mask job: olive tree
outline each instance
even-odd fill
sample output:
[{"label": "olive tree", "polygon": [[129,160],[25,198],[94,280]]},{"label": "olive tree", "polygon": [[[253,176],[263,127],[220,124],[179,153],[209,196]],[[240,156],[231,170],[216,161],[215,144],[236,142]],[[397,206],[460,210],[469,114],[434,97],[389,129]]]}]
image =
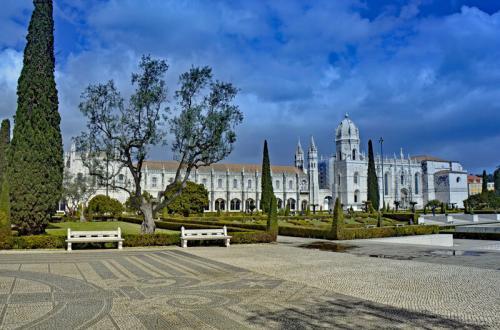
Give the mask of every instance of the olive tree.
[{"label": "olive tree", "polygon": [[[168,69],[167,63],[163,60],[153,59],[149,56],[143,56],[139,65],[139,72],[132,74],[131,83],[136,88],[126,103],[116,88],[112,80],[105,84],[90,85],[83,93],[79,108],[87,118],[87,131],[81,133],[75,140],[83,161],[91,173],[111,188],[126,191],[144,218],[141,227],[142,233],[154,233],[155,229],[153,214],[166,207],[181,194],[192,171],[201,166],[208,166],[221,160],[230,154],[236,139],[235,127],[244,119],[237,105],[233,104],[238,91],[232,84],[215,80],[209,67],[194,67],[180,75],[178,89],[174,95],[175,103],[171,108],[167,107],[167,90],[164,77]],[[171,136],[171,149],[178,160],[178,164],[174,180],[168,185],[154,198],[147,198],[142,189],[142,168],[152,145],[165,144]],[[134,182],[129,183],[114,179],[125,169],[130,172]],[[165,194],[168,188],[169,194]]]},{"label": "olive tree", "polygon": [[64,174],[63,185],[63,198],[65,199],[70,216],[74,216],[79,206],[81,206],[80,215],[80,221],[82,222],[86,221],[84,214],[84,206],[88,200],[96,191],[95,181],[90,178],[79,175],[75,176],[69,172],[67,170]]}]

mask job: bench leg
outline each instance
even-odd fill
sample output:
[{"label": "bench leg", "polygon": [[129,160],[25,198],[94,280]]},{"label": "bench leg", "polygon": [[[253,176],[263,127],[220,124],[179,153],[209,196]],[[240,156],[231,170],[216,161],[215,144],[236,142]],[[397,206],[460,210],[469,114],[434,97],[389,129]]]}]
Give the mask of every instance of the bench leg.
[{"label": "bench leg", "polygon": [[230,239],[225,239],[225,246],[228,247],[230,246]]},{"label": "bench leg", "polygon": [[67,252],[72,251],[72,243],[68,242],[67,245],[68,243],[67,251],[69,251]]},{"label": "bench leg", "polygon": [[119,242],[118,243],[118,249],[121,250],[122,250],[123,245],[121,241]]},{"label": "bench leg", "polygon": [[182,248],[187,248],[187,240],[181,240],[181,244]]}]

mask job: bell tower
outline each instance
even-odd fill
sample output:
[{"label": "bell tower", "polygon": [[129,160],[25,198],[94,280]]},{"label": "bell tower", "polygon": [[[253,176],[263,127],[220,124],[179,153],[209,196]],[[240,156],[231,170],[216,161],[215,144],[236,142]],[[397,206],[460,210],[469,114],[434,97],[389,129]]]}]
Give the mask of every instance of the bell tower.
[{"label": "bell tower", "polygon": [[353,122],[346,113],[344,118],[338,126],[337,125],[335,138],[336,144],[336,161],[353,160],[360,160],[359,151],[359,147],[360,141],[359,134],[359,130]]}]

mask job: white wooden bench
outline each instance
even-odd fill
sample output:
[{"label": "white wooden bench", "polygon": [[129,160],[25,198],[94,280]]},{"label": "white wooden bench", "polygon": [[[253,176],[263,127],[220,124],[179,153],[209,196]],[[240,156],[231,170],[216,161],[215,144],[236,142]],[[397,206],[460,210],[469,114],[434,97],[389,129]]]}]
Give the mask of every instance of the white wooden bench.
[{"label": "white wooden bench", "polygon": [[376,225],[365,225],[365,228],[376,228]]},{"label": "white wooden bench", "polygon": [[121,229],[119,228],[115,231],[72,231],[68,227],[67,233],[67,237],[66,241],[68,246],[67,251],[72,251],[72,244],[77,243],[102,242],[118,242],[118,249],[122,250],[122,245],[123,241],[121,233]]},{"label": "white wooden bench", "polygon": [[230,246],[230,238],[232,237],[227,235],[227,229],[225,225],[222,229],[186,229],[183,227],[181,227],[181,245],[183,248],[187,248],[187,241],[192,240],[224,240],[226,248]]}]

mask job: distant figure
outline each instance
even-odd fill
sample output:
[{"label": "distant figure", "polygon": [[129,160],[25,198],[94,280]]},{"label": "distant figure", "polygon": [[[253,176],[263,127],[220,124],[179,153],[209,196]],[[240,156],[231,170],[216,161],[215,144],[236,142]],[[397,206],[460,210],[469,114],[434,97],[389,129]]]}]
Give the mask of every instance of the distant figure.
[{"label": "distant figure", "polygon": [[435,216],[435,211],[436,207],[434,206],[432,206],[432,215]]}]

